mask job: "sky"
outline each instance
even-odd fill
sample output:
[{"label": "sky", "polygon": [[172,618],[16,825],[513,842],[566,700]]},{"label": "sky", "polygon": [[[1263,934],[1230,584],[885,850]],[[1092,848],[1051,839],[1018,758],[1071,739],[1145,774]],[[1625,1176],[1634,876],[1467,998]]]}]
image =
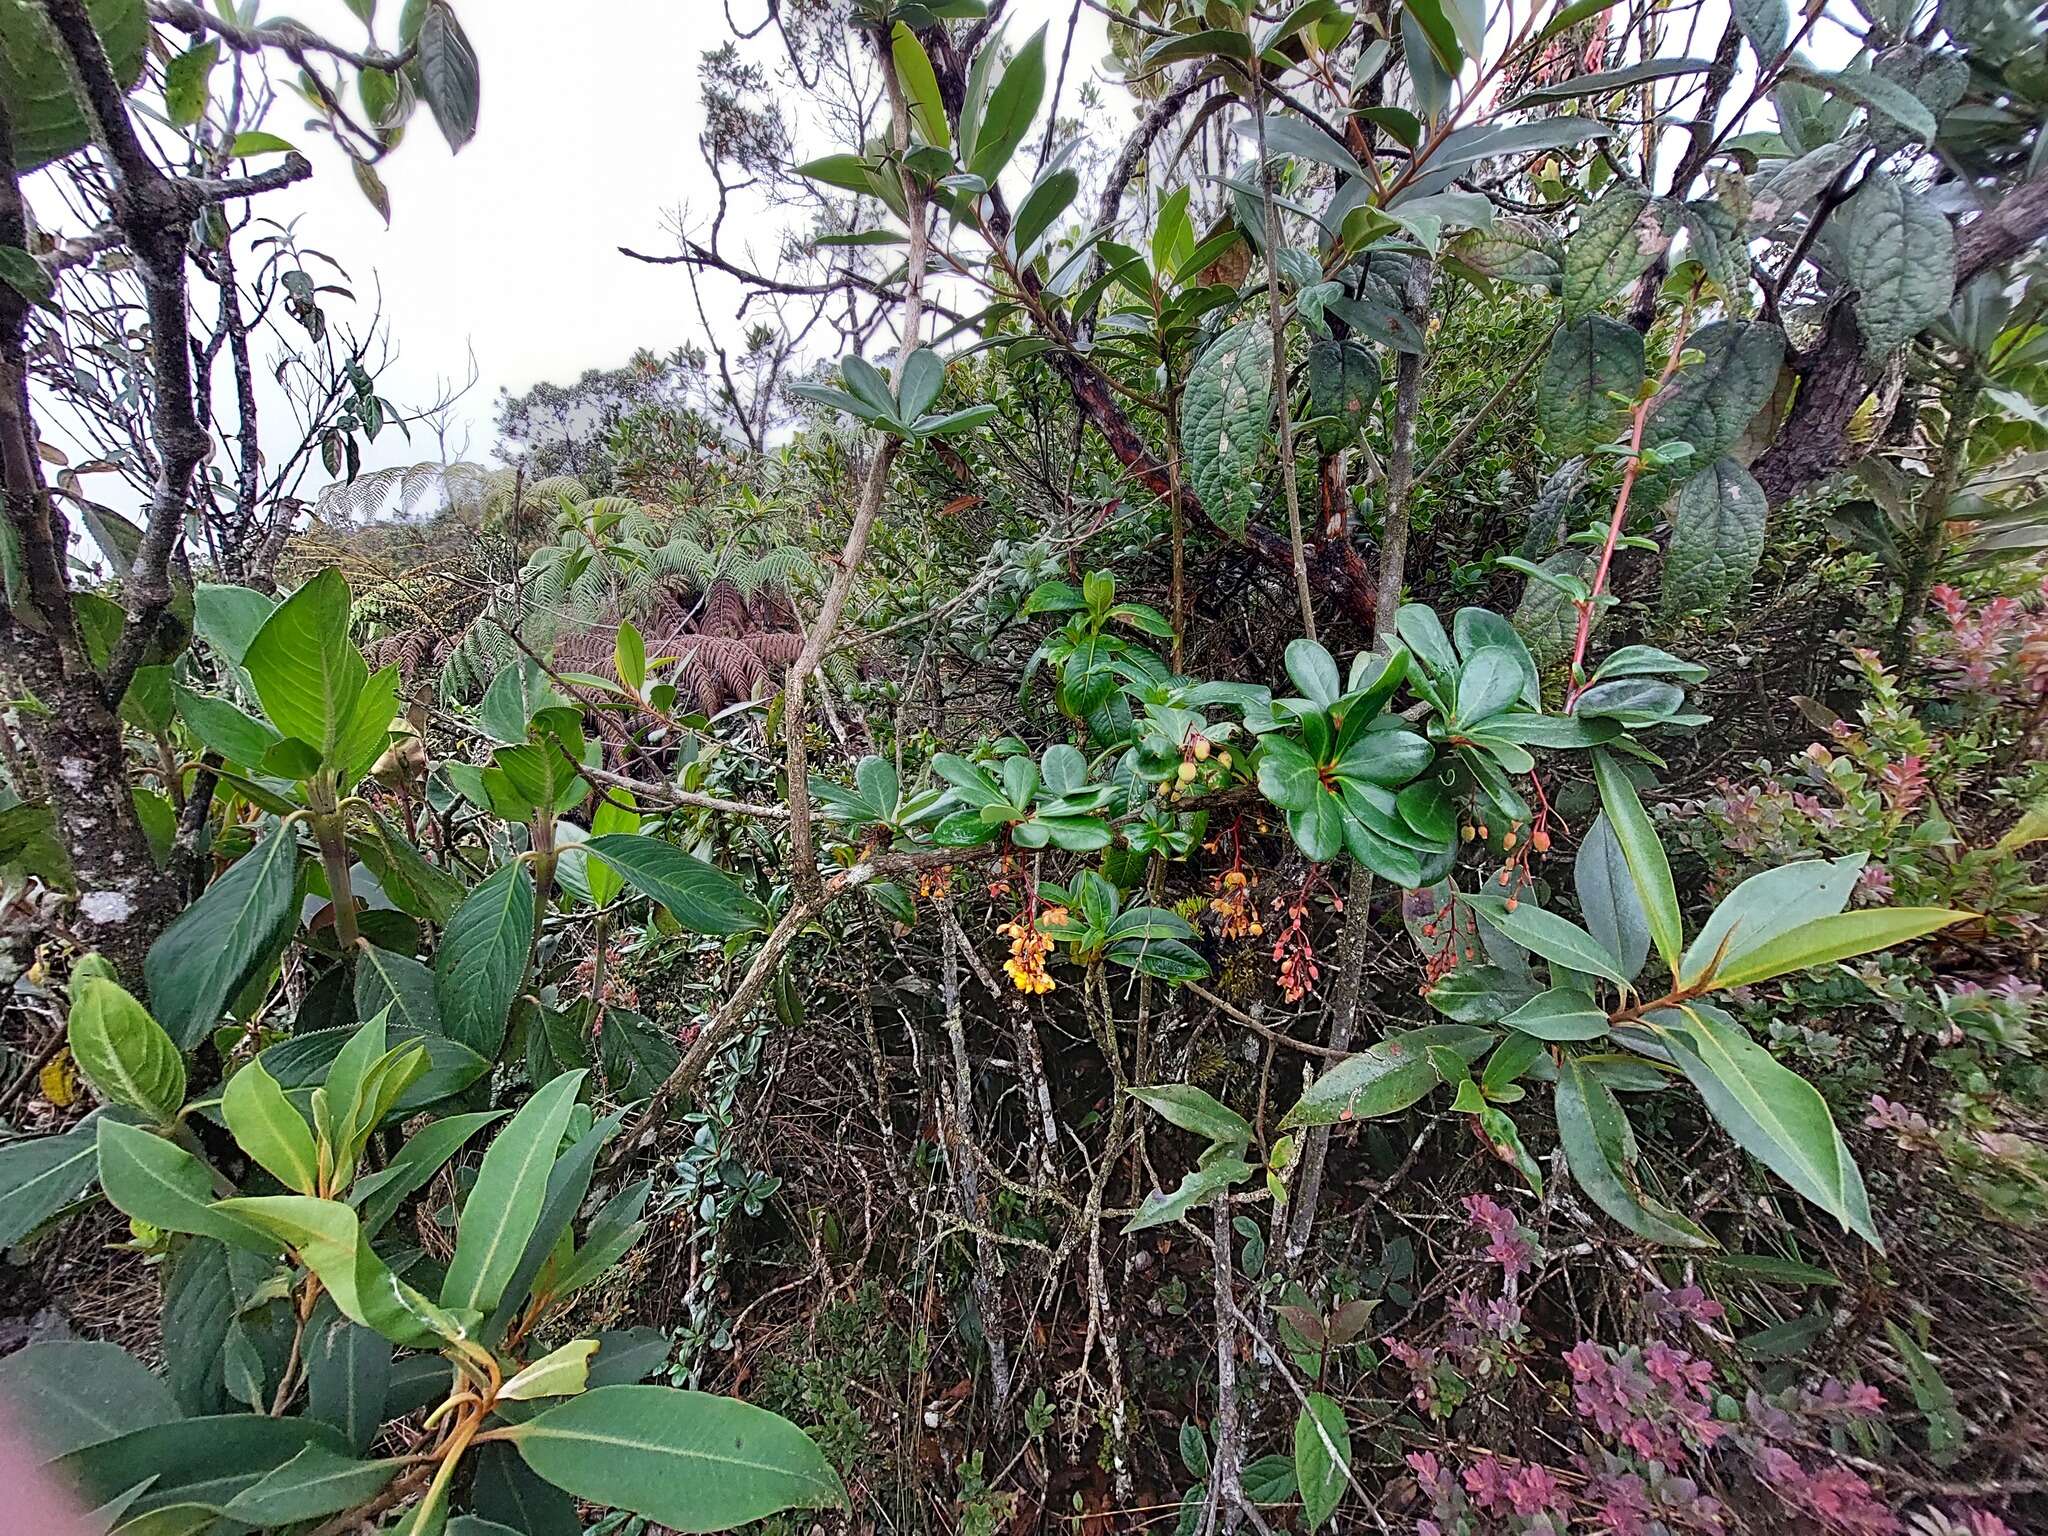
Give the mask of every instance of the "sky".
[{"label": "sky", "polygon": [[[301,237],[347,266],[360,294],[380,291],[400,354],[380,391],[401,406],[430,399],[467,375],[473,352],[479,379],[456,409],[450,456],[488,457],[498,389],[522,390],[541,379],[568,383],[588,368],[620,365],[638,347],[664,352],[702,334],[683,273],[621,257],[619,245],[664,255],[676,249],[666,221],[682,207],[709,208],[713,186],[698,150],[697,59],[727,35],[718,0],[588,0],[567,8],[555,0],[464,0],[458,11],[481,60],[482,108],[475,140],[452,156],[422,107],[402,146],[381,167],[394,211],[389,230],[363,197],[336,149],[298,130],[295,101],[274,108],[270,126],[308,151],[317,166],[313,180],[265,198],[266,214],[302,217]],[[354,41],[362,31],[340,0],[297,0],[290,13],[334,39]],[[1020,39],[1046,19],[1061,36],[1070,7],[1064,0],[1014,0],[1009,35]],[[1106,51],[1101,18],[1084,7],[1072,69],[1092,68]],[[430,437],[408,445],[388,433],[366,463],[400,463],[433,455]],[[792,114],[803,149],[822,154],[838,146],[806,140],[800,112]],[[730,0],[733,14],[745,22],[765,0]]]}]

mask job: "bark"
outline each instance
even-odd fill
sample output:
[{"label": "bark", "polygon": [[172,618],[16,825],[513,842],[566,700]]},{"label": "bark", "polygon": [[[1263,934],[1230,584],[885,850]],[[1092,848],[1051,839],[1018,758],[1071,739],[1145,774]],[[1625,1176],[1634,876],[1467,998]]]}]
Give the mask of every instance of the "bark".
[{"label": "bark", "polygon": [[[50,800],[78,890],[78,937],[84,945],[104,951],[128,982],[138,981],[143,954],[176,905],[171,882],[156,867],[135,811],[124,763],[122,729],[107,685],[93,668],[78,627],[63,564],[69,533],[42,480],[27,386],[26,303],[12,286],[0,283],[0,476],[4,476],[6,537],[19,564],[20,586],[8,592],[0,621],[0,667],[10,694],[22,701],[15,714]],[[26,247],[25,218],[16,177],[0,174],[0,245]],[[0,109],[0,166],[14,164],[11,124]]]}]

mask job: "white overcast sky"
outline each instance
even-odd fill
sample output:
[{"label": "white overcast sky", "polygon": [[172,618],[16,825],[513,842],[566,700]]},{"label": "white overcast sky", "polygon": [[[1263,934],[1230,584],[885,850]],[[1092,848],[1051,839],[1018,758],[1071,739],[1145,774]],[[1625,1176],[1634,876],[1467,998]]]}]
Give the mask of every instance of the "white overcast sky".
[{"label": "white overcast sky", "polygon": [[[358,190],[337,150],[299,129],[302,118],[288,97],[273,112],[270,126],[314,155],[315,178],[264,200],[271,215],[302,214],[301,237],[349,267],[359,294],[379,284],[400,356],[381,392],[401,406],[430,399],[440,380],[461,380],[473,350],[480,378],[458,409],[469,429],[468,457],[483,459],[491,448],[493,406],[501,385],[517,392],[541,380],[570,382],[587,368],[617,366],[639,346],[666,351],[702,333],[683,273],[619,256],[618,245],[666,255],[675,248],[664,221],[683,205],[707,209],[714,193],[699,150],[698,59],[727,36],[718,0],[467,0],[458,9],[480,59],[483,87],[479,132],[461,153],[452,157],[424,109],[383,169],[394,212],[388,231]],[[355,39],[362,30],[339,0],[298,0],[290,13],[337,39]],[[1008,36],[1020,41],[1044,19],[1063,37],[1069,0],[1013,0]],[[1095,69],[1107,50],[1100,16],[1084,7],[1067,90],[1071,105],[1079,73]],[[431,441],[418,440],[415,453],[390,433],[371,464],[432,457]],[[803,149],[823,154],[838,146],[809,137],[798,102],[790,110]],[[731,0],[742,22],[761,13],[766,0]],[[765,229],[758,248],[775,246]]]}]

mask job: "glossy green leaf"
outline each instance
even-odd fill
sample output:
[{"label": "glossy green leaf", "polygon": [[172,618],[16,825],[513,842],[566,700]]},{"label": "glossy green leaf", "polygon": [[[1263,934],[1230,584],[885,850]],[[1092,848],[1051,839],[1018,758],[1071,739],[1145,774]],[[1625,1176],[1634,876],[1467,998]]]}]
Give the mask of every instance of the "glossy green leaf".
[{"label": "glossy green leaf", "polygon": [[169,1122],[183,1105],[186,1086],[185,1065],[176,1044],[141,1004],[116,982],[97,975],[74,981],[66,1038],[74,1062],[102,1101],[136,1111],[159,1123]]},{"label": "glossy green leaf", "polygon": [[1252,1128],[1246,1120],[1203,1090],[1187,1083],[1131,1088],[1130,1094],[1172,1124],[1201,1136],[1216,1144],[1242,1148],[1251,1140]]},{"label": "glossy green leaf", "polygon": [[98,1121],[97,1145],[100,1182],[110,1202],[127,1215],[167,1231],[198,1234],[258,1253],[275,1254],[280,1246],[266,1234],[215,1207],[216,1174],[187,1150],[156,1134],[109,1119]]},{"label": "glossy green leaf", "polygon": [[381,1334],[342,1315],[330,1297],[323,1297],[309,1318],[303,1345],[307,1383],[307,1414],[333,1426],[358,1456],[373,1444],[383,1425],[392,1369],[392,1343]]},{"label": "glossy green leaf", "polygon": [[1468,1063],[1477,1060],[1499,1037],[1497,1031],[1457,1024],[1427,1026],[1392,1035],[1329,1068],[1310,1084],[1279,1124],[1282,1130],[1385,1116],[1411,1107],[1435,1088],[1440,1081],[1427,1053],[1432,1047],[1451,1050]]},{"label": "glossy green leaf", "polygon": [[382,1491],[407,1464],[399,1460],[363,1461],[316,1442],[305,1447],[295,1456],[234,1496],[222,1512],[231,1520],[267,1527],[317,1519],[363,1504]]},{"label": "glossy green leaf", "polygon": [[331,1428],[310,1419],[254,1414],[233,1414],[181,1419],[138,1429],[112,1440],[77,1450],[50,1464],[53,1474],[87,1504],[102,1503],[147,1480],[152,1483],[147,1493],[129,1508],[132,1516],[177,1505],[211,1504],[217,1509],[312,1444],[337,1453],[341,1450]]},{"label": "glossy green leaf", "polygon": [[586,1072],[565,1073],[540,1088],[497,1137],[486,1154],[459,1220],[455,1250],[449,1264],[442,1299],[447,1306],[488,1312],[498,1304],[540,1216],[549,1176]]},{"label": "glossy green leaf", "polygon": [[837,1474],[806,1435],[780,1416],[731,1399],[653,1386],[609,1386],[584,1392],[514,1428],[510,1436],[527,1465],[557,1487],[601,1505],[627,1510],[682,1532],[717,1531],[788,1510],[844,1508],[847,1499]]},{"label": "glossy green leaf", "polygon": [[384,1226],[405,1196],[420,1188],[483,1127],[502,1117],[506,1111],[494,1110],[447,1116],[433,1121],[411,1137],[385,1170],[357,1178],[350,1193],[351,1202],[359,1206],[366,1232],[373,1235]]},{"label": "glossy green leaf", "polygon": [[920,140],[943,149],[952,146],[945,106],[930,59],[910,27],[898,20],[891,33],[891,55],[897,78],[906,99]]},{"label": "glossy green leaf", "polygon": [[1254,1169],[1240,1157],[1227,1153],[1208,1159],[1189,1171],[1174,1190],[1149,1192],[1122,1230],[1127,1234],[1145,1230],[1176,1220],[1252,1177]]},{"label": "glossy green leaf", "polygon": [[252,850],[216,879],[158,937],[145,959],[144,972],[151,1012],[182,1051],[195,1048],[217,1024],[226,1005],[268,953],[279,930],[297,916],[294,901],[298,855],[296,829],[280,823]]},{"label": "glossy green leaf", "polygon": [[1868,855],[1857,854],[1834,860],[1810,860],[1789,864],[1748,877],[1721,901],[1684,954],[1678,973],[1679,982],[1688,986],[1698,983],[1714,963],[1729,964],[1810,921],[1837,915],[1846,907]]},{"label": "glossy green leaf", "polygon": [[1619,842],[1604,811],[1595,817],[1574,860],[1574,880],[1581,913],[1591,934],[1621,961],[1621,969],[1631,981],[1641,972],[1649,951],[1650,933],[1641,898]]},{"label": "glossy green leaf", "polygon": [[1719,1245],[1696,1224],[1645,1194],[1635,1174],[1636,1147],[1626,1116],[1612,1092],[1580,1057],[1565,1055],[1558,1064],[1555,1104],[1560,1138],[1573,1179],[1601,1209],[1627,1229],[1654,1242],[1685,1248],[1713,1248]]},{"label": "glossy green leaf", "polygon": [[1648,1021],[1706,1102],[1711,1113],[1739,1144],[1792,1187],[1880,1250],[1861,1177],[1817,1089],[1784,1066],[1719,1009],[1697,1002],[1652,1014]]},{"label": "glossy green leaf", "polygon": [[1616,760],[1605,751],[1594,752],[1595,776],[1604,814],[1631,874],[1652,940],[1674,976],[1678,973],[1680,949],[1683,942],[1682,921],[1675,887],[1663,845],[1631,781]]},{"label": "glossy green leaf", "polygon": [[63,1134],[12,1141],[0,1147],[0,1247],[11,1247],[86,1191],[97,1176],[97,1126],[90,1122]]},{"label": "glossy green leaf", "polygon": [[572,1395],[584,1391],[590,1359],[599,1348],[599,1341],[593,1337],[571,1341],[524,1367],[504,1382],[497,1395],[503,1400],[522,1401],[548,1397]]},{"label": "glossy green leaf", "polygon": [[1968,912],[1937,908],[1895,907],[1867,909],[1809,920],[1711,968],[1707,978],[1713,987],[1722,988],[1751,984],[1912,941],[1974,916]]},{"label": "glossy green leaf", "polygon": [[475,134],[480,110],[480,69],[476,52],[451,7],[442,0],[428,0],[416,35],[419,88],[450,150],[459,152]]},{"label": "glossy green leaf", "polygon": [[1491,894],[1461,895],[1459,899],[1473,909],[1483,921],[1513,942],[1573,971],[1596,975],[1621,985],[1625,982],[1619,958],[1579,926],[1564,918],[1535,906],[1531,900],[1518,900],[1514,909],[1509,911],[1506,898]]},{"label": "glossy green leaf", "polygon": [[352,597],[340,571],[330,568],[315,576],[277,607],[259,630],[242,660],[270,722],[283,735],[311,743],[331,764],[370,672],[349,636]]},{"label": "glossy green leaf", "polygon": [[613,867],[632,888],[666,908],[679,925],[694,932],[722,935],[750,932],[767,926],[768,912],[732,875],[657,838],[643,835],[616,833],[592,838],[584,845],[588,854]]},{"label": "glossy green leaf", "polygon": [[311,1128],[258,1058],[247,1063],[230,1078],[221,1096],[221,1114],[242,1150],[287,1188],[303,1194],[314,1194],[318,1186],[319,1160]]},{"label": "glossy green leaf", "polygon": [[1609,1028],[1608,1015],[1588,993],[1577,988],[1560,986],[1544,992],[1504,1016],[1501,1022],[1511,1028],[1543,1041],[1555,1042],[1592,1040],[1604,1036]]},{"label": "glossy green leaf", "polygon": [[978,123],[968,170],[987,185],[993,185],[1029,132],[1043,95],[1046,82],[1045,39],[1047,30],[1042,26],[1021,46],[1004,68],[990,92]]}]

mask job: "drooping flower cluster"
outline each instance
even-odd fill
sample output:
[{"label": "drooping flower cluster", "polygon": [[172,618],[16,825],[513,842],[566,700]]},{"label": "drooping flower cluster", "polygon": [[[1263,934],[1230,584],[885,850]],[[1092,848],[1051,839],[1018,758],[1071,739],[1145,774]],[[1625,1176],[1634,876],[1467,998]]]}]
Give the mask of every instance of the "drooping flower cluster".
[{"label": "drooping flower cluster", "polygon": [[1035,923],[1023,917],[998,927],[997,932],[1010,939],[1010,958],[1004,962],[1004,970],[1018,990],[1033,995],[1042,995],[1055,989],[1056,983],[1047,972],[1046,960],[1053,947],[1053,940],[1039,925],[1058,926],[1065,923],[1068,914],[1063,907],[1046,908]]},{"label": "drooping flower cluster", "polygon": [[1219,921],[1218,937],[1226,941],[1262,936],[1264,931],[1253,892],[1257,879],[1256,874],[1249,876],[1241,869],[1234,867],[1219,875],[1214,888],[1215,893],[1208,905]]},{"label": "drooping flower cluster", "polygon": [[1277,898],[1272,905],[1275,912],[1284,914],[1285,924],[1273,946],[1272,957],[1278,966],[1277,982],[1288,1003],[1299,1003],[1312,992],[1321,974],[1312,941],[1305,926],[1310,892],[1306,888],[1291,898]]}]

